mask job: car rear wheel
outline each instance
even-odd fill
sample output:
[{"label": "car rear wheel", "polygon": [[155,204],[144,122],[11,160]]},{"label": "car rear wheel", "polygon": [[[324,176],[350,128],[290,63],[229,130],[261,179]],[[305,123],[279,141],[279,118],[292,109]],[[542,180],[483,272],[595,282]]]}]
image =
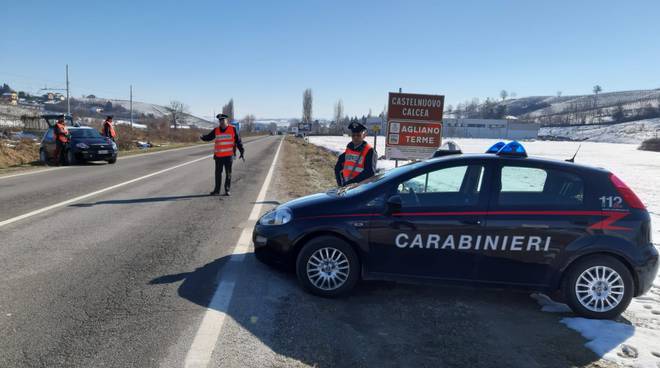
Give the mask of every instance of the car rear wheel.
[{"label": "car rear wheel", "polygon": [[348,292],[353,288],[359,279],[360,265],[357,255],[351,246],[339,238],[328,236],[312,239],[304,246],[297,257],[296,268],[298,280],[305,289],[316,295],[327,297],[339,296]]},{"label": "car rear wheel", "polygon": [[616,318],[626,309],[632,298],[634,291],[634,283],[631,273],[625,265],[615,258],[610,256],[599,255],[578,260],[567,272],[562,289],[565,298],[572,310],[578,314],[589,318],[606,319]]},{"label": "car rear wheel", "polygon": [[42,164],[47,165],[48,165],[48,158],[46,153],[44,149],[41,149],[39,152],[39,160]]},{"label": "car rear wheel", "polygon": [[109,159],[107,162],[110,164],[115,164],[117,160],[117,158],[111,158],[113,159]]}]

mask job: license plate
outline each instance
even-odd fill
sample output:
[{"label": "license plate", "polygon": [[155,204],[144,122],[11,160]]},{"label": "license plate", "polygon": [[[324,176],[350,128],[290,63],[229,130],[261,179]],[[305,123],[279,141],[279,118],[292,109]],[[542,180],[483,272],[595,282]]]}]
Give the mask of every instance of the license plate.
[{"label": "license plate", "polygon": [[110,152],[107,150],[100,150],[99,149],[98,154],[107,154]]}]

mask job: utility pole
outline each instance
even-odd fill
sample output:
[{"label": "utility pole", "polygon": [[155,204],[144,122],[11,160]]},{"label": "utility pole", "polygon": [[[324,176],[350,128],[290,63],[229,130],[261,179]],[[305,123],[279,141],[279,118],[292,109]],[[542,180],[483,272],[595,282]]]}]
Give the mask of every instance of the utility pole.
[{"label": "utility pole", "polygon": [[130,108],[130,122],[131,130],[133,127],[133,98],[132,89],[132,85],[130,85],[130,100],[129,104]]},{"label": "utility pole", "polygon": [[70,109],[70,102],[69,98],[70,94],[69,85],[69,79],[68,64],[66,64],[66,91],[67,109],[67,113],[70,117],[71,112]]}]

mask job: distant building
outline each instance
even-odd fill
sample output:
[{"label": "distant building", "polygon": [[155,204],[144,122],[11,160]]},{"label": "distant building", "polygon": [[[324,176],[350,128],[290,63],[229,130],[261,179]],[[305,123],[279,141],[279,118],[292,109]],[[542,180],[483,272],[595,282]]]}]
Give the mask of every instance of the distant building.
[{"label": "distant building", "polygon": [[18,96],[16,92],[6,92],[1,95],[1,100],[6,103],[13,105],[17,105],[18,101]]},{"label": "distant building", "polygon": [[518,139],[536,139],[541,125],[537,123],[526,122],[515,119],[465,119],[447,118],[443,120],[443,130],[442,135],[445,137],[468,138]]}]

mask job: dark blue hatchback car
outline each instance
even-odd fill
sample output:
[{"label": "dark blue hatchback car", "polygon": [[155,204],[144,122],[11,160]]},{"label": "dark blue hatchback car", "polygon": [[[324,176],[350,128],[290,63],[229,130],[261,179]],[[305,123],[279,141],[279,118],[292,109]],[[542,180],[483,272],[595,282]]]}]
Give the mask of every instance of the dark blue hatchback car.
[{"label": "dark blue hatchback car", "polygon": [[487,154],[455,154],[415,163],[387,171],[360,183],[290,201],[265,214],[256,224],[253,234],[256,257],[266,263],[289,266],[296,271],[300,283],[312,293],[323,296],[337,296],[350,291],[359,279],[426,280],[494,286],[510,286],[559,294],[577,314],[594,318],[613,318],[625,310],[632,297],[649,291],[658,269],[658,253],[651,240],[650,217],[643,204],[630,188],[609,171],[568,162],[528,157],[520,145],[510,144],[508,150],[503,148]]}]

